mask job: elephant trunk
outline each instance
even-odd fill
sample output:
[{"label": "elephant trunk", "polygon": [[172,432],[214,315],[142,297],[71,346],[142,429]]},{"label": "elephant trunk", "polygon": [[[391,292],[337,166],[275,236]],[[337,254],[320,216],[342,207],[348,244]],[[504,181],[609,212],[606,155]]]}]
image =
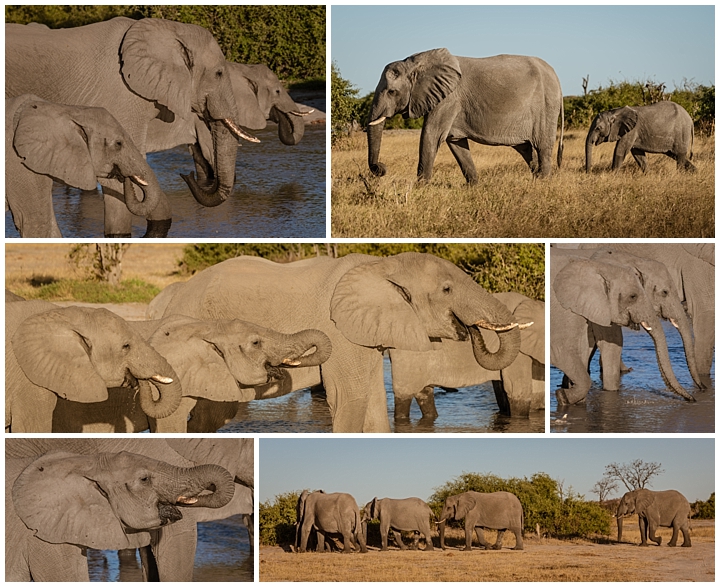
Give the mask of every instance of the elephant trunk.
[{"label": "elephant trunk", "polygon": [[[124,174],[123,187],[124,197],[127,208],[132,214],[147,218],[147,228],[144,238],[166,238],[173,220],[169,203],[156,178],[148,166],[147,172],[142,174]],[[143,200],[138,199],[138,189],[143,195]]]},{"label": "elephant trunk", "polygon": [[[221,466],[212,464],[206,464],[188,468],[183,468],[166,465],[163,471],[166,475],[166,485],[159,491],[160,501],[188,507],[198,507],[219,508],[228,504],[233,497],[235,489],[232,475]],[[202,493],[209,490],[210,494]]]},{"label": "elephant trunk", "polygon": [[444,517],[438,524],[439,535],[440,539],[440,546],[442,550],[445,550],[445,529],[446,521]]},{"label": "elephant trunk", "polygon": [[593,133],[589,132],[586,139],[585,150],[585,154],[586,160],[585,169],[586,173],[590,173],[592,165],[592,157],[593,141],[592,137]]},{"label": "elephant trunk", "polygon": [[617,518],[617,524],[618,536],[617,541],[619,542],[623,541],[622,540],[623,518],[622,515],[618,515]]},{"label": "elephant trunk", "polygon": [[371,111],[371,119],[367,128],[368,152],[368,162],[371,173],[376,176],[384,176],[386,172],[386,166],[379,162],[379,156],[384,126],[384,117],[374,119]]},{"label": "elephant trunk", "polygon": [[701,389],[706,388],[700,377],[695,355],[695,344],[693,339],[692,330],[688,319],[682,307],[678,304],[679,310],[673,312],[664,307],[662,308],[663,316],[667,317],[678,330],[682,338],[686,360],[691,376],[696,385]]},{"label": "elephant trunk", "polygon": [[[320,365],[328,359],[332,351],[332,344],[329,338],[320,330],[308,329],[297,333],[283,336],[277,346],[268,352],[269,361],[273,366],[292,367],[308,367]],[[310,354],[305,354],[313,348],[316,349]]]},{"label": "elephant trunk", "polygon": [[[130,373],[139,383],[139,397],[141,409],[149,417],[157,419],[168,417],[178,409],[182,396],[182,390],[179,377],[174,370],[164,358],[147,344],[143,343],[135,345],[132,356],[128,358],[129,369]],[[158,395],[158,399],[154,400],[153,384]]]},{"label": "elephant trunk", "polygon": [[280,110],[277,106],[273,106],[270,112],[269,119],[278,124],[278,135],[281,142],[286,145],[291,146],[298,145],[304,134],[305,123],[301,113],[297,109],[291,112]]}]

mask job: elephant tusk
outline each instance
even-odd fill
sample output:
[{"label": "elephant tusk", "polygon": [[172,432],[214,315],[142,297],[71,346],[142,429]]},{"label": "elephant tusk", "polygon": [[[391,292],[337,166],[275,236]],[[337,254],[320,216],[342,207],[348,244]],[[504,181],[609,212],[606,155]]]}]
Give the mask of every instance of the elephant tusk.
[{"label": "elephant tusk", "polygon": [[197,503],[198,500],[197,497],[191,497],[179,496],[176,501],[176,503],[186,504],[187,505],[191,505]]},{"label": "elephant tusk", "polygon": [[173,383],[173,379],[169,377],[165,377],[160,375],[153,375],[150,379],[157,382],[165,384]]},{"label": "elephant tusk", "polygon": [[670,317],[670,321],[673,326],[677,329],[679,330],[679,326],[675,319],[671,318]]},{"label": "elephant tusk", "polygon": [[368,123],[370,127],[371,126],[374,126],[380,124],[385,121],[386,117],[384,115],[376,120]]},{"label": "elephant tusk", "polygon": [[652,331],[652,327],[649,326],[646,322],[642,321],[641,324],[644,329],[648,332],[650,332]]},{"label": "elephant tusk", "polygon": [[518,325],[518,329],[521,330],[528,328],[534,324],[534,321],[530,321],[532,322],[524,323],[519,323]]},{"label": "elephant tusk", "polygon": [[281,364],[291,366],[298,366],[302,364],[299,360],[295,360],[287,358],[283,360]]},{"label": "elephant tusk", "polygon": [[484,329],[493,331],[498,332],[504,332],[512,330],[512,329],[521,326],[517,323],[503,324],[496,324],[490,323],[484,320],[481,320],[473,324],[474,325]]},{"label": "elephant tusk", "polygon": [[144,187],[149,185],[148,182],[141,177],[136,175],[129,176],[129,180],[130,179],[135,183],[139,185]]},{"label": "elephant tusk", "polygon": [[237,139],[241,138],[250,142],[257,143],[262,142],[257,138],[247,133],[234,124],[230,119],[222,119],[223,123]]},{"label": "elephant tusk", "polygon": [[311,110],[299,112],[301,111],[291,111],[290,114],[297,116],[306,116],[314,112],[316,110],[314,109],[309,109]]}]

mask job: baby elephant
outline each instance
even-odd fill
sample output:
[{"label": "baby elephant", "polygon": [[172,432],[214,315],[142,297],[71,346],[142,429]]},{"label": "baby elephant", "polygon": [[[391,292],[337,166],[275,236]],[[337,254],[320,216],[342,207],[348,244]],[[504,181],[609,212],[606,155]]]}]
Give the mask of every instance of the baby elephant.
[{"label": "baby elephant", "polygon": [[617,142],[613,156],[612,171],[619,169],[629,150],[643,172],[647,169],[646,153],[663,153],[677,161],[677,168],[688,171],[696,171],[691,162],[694,137],[694,126],[690,115],[679,105],[673,102],[663,101],[652,105],[633,107],[626,106],[599,113],[592,122],[586,140],[586,173],[590,172],[592,164],[592,147],[607,142]]},{"label": "baby elephant", "polygon": [[383,552],[388,550],[388,533],[392,529],[395,540],[402,551],[406,549],[401,536],[401,531],[413,531],[415,538],[414,548],[416,549],[420,532],[425,536],[426,544],[425,550],[433,550],[430,527],[431,509],[424,501],[418,498],[395,499],[387,498],[380,499],[376,497],[364,507],[364,511],[362,519],[363,534],[367,542],[367,523],[375,519],[379,519],[382,547]]}]

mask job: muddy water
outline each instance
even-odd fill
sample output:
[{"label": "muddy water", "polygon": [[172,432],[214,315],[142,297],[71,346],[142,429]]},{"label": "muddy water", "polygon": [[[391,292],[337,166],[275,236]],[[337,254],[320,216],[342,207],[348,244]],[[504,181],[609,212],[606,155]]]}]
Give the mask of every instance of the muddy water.
[{"label": "muddy water", "polygon": [[[198,524],[198,536],[193,581],[253,581],[253,556],[251,552],[247,531],[241,520],[241,516],[233,516],[228,519]],[[90,578],[92,582],[119,581],[143,581],[139,558],[137,551],[100,551],[88,549],[88,563]]]},{"label": "muddy water", "polygon": [[[387,392],[388,411],[391,428],[395,432],[432,433],[494,432],[510,432],[527,433],[544,431],[544,411],[533,413],[530,419],[513,419],[500,416],[491,383],[462,389],[457,392],[447,392],[436,389],[435,398],[439,418],[432,422],[421,422],[421,413],[416,403],[412,405],[409,424],[396,425],[393,420],[394,403],[389,359],[384,360],[385,384]],[[324,394],[301,390],[277,399],[250,402],[241,405],[235,419],[219,431],[226,432],[332,432],[332,422]]]},{"label": "muddy water", "polygon": [[[265,238],[269,237],[316,238],[325,236],[326,133],[324,125],[309,125],[300,143],[295,146],[282,145],[277,136],[277,126],[269,123],[268,128],[254,133],[262,142],[258,144],[243,143],[239,148],[236,163],[236,182],[234,192],[226,202],[214,208],[206,208],[196,202],[178,173],[187,174],[195,168],[187,147],[179,147],[165,152],[148,154],[148,160],[170,201],[173,213],[173,223],[168,237],[178,238],[191,237]],[[87,193],[55,183],[53,193],[53,203],[61,232],[66,237],[103,237],[103,199],[96,193]],[[146,227],[145,219],[136,217],[133,222],[133,237],[142,237]],[[10,212],[6,212],[6,238],[18,237]]]},{"label": "muddy water", "polygon": [[700,390],[695,387],[686,365],[682,341],[676,329],[664,321],[664,330],[667,340],[673,370],[680,384],[696,398],[696,403],[687,402],[667,389],[659,372],[652,338],[644,332],[623,329],[624,344],[623,358],[627,366],[634,370],[622,376],[620,391],[602,391],[601,386],[598,358],[594,356],[591,368],[592,387],[584,405],[564,406],[558,411],[555,392],[562,380],[562,372],[552,366],[551,370],[550,419],[552,432],[662,432],[666,433],[683,432],[714,432],[715,395],[713,367],[707,389]]}]

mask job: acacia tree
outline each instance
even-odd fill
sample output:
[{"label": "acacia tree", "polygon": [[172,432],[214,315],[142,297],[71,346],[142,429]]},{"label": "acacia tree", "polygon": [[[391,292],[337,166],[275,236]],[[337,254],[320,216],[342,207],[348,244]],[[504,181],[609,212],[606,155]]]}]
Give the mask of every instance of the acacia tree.
[{"label": "acacia tree", "polygon": [[637,459],[631,462],[622,464],[612,463],[606,466],[603,478],[610,482],[620,482],[626,487],[628,491],[645,488],[652,485],[652,479],[664,472],[660,463],[650,462],[646,462],[641,459]]}]

